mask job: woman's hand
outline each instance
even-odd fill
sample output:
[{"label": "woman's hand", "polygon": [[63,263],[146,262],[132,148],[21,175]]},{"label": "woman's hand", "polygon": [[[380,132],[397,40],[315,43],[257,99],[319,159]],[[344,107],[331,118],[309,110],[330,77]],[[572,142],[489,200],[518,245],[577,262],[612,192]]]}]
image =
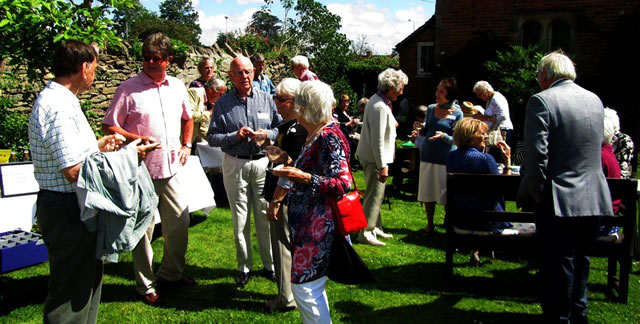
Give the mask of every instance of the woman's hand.
[{"label": "woman's hand", "polygon": [[272,171],[273,175],[281,177],[286,177],[290,180],[294,182],[307,184],[311,182],[311,174],[303,171],[294,167],[286,166],[279,168]]},{"label": "woman's hand", "polygon": [[385,166],[385,167],[379,170],[378,173],[378,181],[384,184],[389,176],[388,171],[388,166]]},{"label": "woman's hand", "polygon": [[509,162],[504,164],[507,166],[510,166],[510,164],[511,148],[504,142],[497,142],[496,145],[500,150],[503,157],[506,163],[507,161]]},{"label": "woman's hand", "polygon": [[278,204],[271,202],[271,204],[270,202],[266,211],[266,216],[268,220],[272,221],[276,221],[278,220],[278,216],[277,215],[280,208],[280,204]]},{"label": "woman's hand", "polygon": [[440,131],[436,131],[434,136],[429,137],[428,139],[429,141],[433,141],[438,140],[444,138],[445,133]]}]

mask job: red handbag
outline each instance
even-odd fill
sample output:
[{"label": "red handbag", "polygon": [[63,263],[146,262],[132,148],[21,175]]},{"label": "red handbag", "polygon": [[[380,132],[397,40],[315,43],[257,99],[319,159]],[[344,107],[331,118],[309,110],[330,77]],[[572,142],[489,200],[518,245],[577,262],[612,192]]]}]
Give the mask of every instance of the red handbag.
[{"label": "red handbag", "polygon": [[364,213],[360,198],[361,194],[357,189],[356,183],[352,173],[350,165],[349,166],[350,172],[355,189],[342,197],[333,199],[332,207],[335,223],[335,229],[340,235],[344,236],[355,233],[366,228],[368,224]]}]

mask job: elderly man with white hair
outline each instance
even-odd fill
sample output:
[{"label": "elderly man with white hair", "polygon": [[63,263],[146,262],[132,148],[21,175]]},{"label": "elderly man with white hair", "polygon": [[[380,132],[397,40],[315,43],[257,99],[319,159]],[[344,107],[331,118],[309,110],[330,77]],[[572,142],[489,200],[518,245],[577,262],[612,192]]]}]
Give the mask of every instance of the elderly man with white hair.
[{"label": "elderly man with white hair", "polygon": [[389,68],[379,74],[378,79],[378,91],[370,99],[366,105],[360,139],[356,152],[363,168],[367,191],[364,201],[363,208],[368,224],[367,228],[359,233],[358,242],[378,246],[386,245],[376,237],[392,238],[392,235],[384,233],[381,227],[380,207],[384,196],[385,184],[389,174],[388,164],[392,163],[394,158],[397,122],[393,115],[392,104],[403,92],[403,88],[408,82],[408,78],[404,72]]},{"label": "elderly man with white hair", "polygon": [[253,87],[254,68],[248,57],[238,56],[232,60],[228,74],[235,88],[220,98],[214,107],[213,117],[207,136],[210,146],[219,146],[225,154],[223,160],[223,180],[232,215],[238,265],[238,273],[235,279],[238,285],[245,286],[248,282],[252,264],[251,233],[249,211],[253,211],[260,254],[264,266],[263,275],[275,282],[275,276],[271,252],[269,221],[266,217],[267,201],[262,197],[268,161],[262,147],[267,138],[274,142],[279,134],[277,127],[282,119],[278,114],[271,95]]},{"label": "elderly man with white hair", "polygon": [[489,131],[500,129],[506,132],[506,137],[505,141],[509,146],[513,146],[513,125],[510,119],[508,100],[500,93],[494,90],[492,86],[486,81],[479,81],[473,86],[473,91],[479,99],[487,102],[484,112],[484,114],[478,114],[473,117],[486,122],[489,127]]},{"label": "elderly man with white hair", "polygon": [[300,81],[304,82],[306,81],[319,80],[319,78],[316,74],[309,70],[309,61],[307,57],[300,55],[296,55],[291,60],[291,67],[294,74]]},{"label": "elderly man with white hair", "polygon": [[613,216],[611,196],[602,169],[600,145],[603,141],[604,107],[598,96],[574,83],[576,74],[573,62],[565,54],[554,52],[542,58],[538,65],[537,78],[541,91],[530,98],[526,107],[523,174],[518,194],[518,205],[535,211],[537,233],[541,247],[541,304],[545,322],[587,323],[587,286],[590,263],[588,251],[599,230],[599,216]]}]

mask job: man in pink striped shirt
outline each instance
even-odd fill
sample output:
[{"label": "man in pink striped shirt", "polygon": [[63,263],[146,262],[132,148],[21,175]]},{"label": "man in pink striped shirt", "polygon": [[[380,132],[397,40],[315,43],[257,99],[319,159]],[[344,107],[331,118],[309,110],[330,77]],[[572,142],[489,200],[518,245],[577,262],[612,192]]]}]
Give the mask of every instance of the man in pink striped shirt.
[{"label": "man in pink striped shirt", "polygon": [[158,209],[162,223],[162,232],[164,239],[164,253],[157,275],[153,271],[153,253],[150,244],[153,232],[153,223],[133,252],[136,290],[146,304],[155,305],[159,299],[155,289],[157,281],[186,286],[195,285],[195,280],[183,276],[188,239],[189,212],[184,198],[179,196],[182,186],[176,174],[186,162],[191,150],[193,122],[186,89],[182,81],[166,74],[166,69],[173,58],[170,40],[160,32],[149,36],[143,43],[143,71],[138,75],[122,83],[117,90],[103,122],[104,133],[120,133],[130,141],[140,138],[145,142],[160,142],[159,148],[147,154],[145,162],[154,183],[155,190],[159,197]]}]

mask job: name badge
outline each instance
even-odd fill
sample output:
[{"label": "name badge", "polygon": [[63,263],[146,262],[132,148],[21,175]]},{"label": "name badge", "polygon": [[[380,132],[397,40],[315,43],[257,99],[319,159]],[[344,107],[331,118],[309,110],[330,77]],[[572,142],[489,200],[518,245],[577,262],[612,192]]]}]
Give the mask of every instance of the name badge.
[{"label": "name badge", "polygon": [[268,113],[258,113],[257,115],[259,120],[260,119],[266,119],[266,120],[270,119],[270,114]]},{"label": "name badge", "polygon": [[449,115],[448,114],[447,119],[454,120],[456,119],[456,116],[454,115]]}]

